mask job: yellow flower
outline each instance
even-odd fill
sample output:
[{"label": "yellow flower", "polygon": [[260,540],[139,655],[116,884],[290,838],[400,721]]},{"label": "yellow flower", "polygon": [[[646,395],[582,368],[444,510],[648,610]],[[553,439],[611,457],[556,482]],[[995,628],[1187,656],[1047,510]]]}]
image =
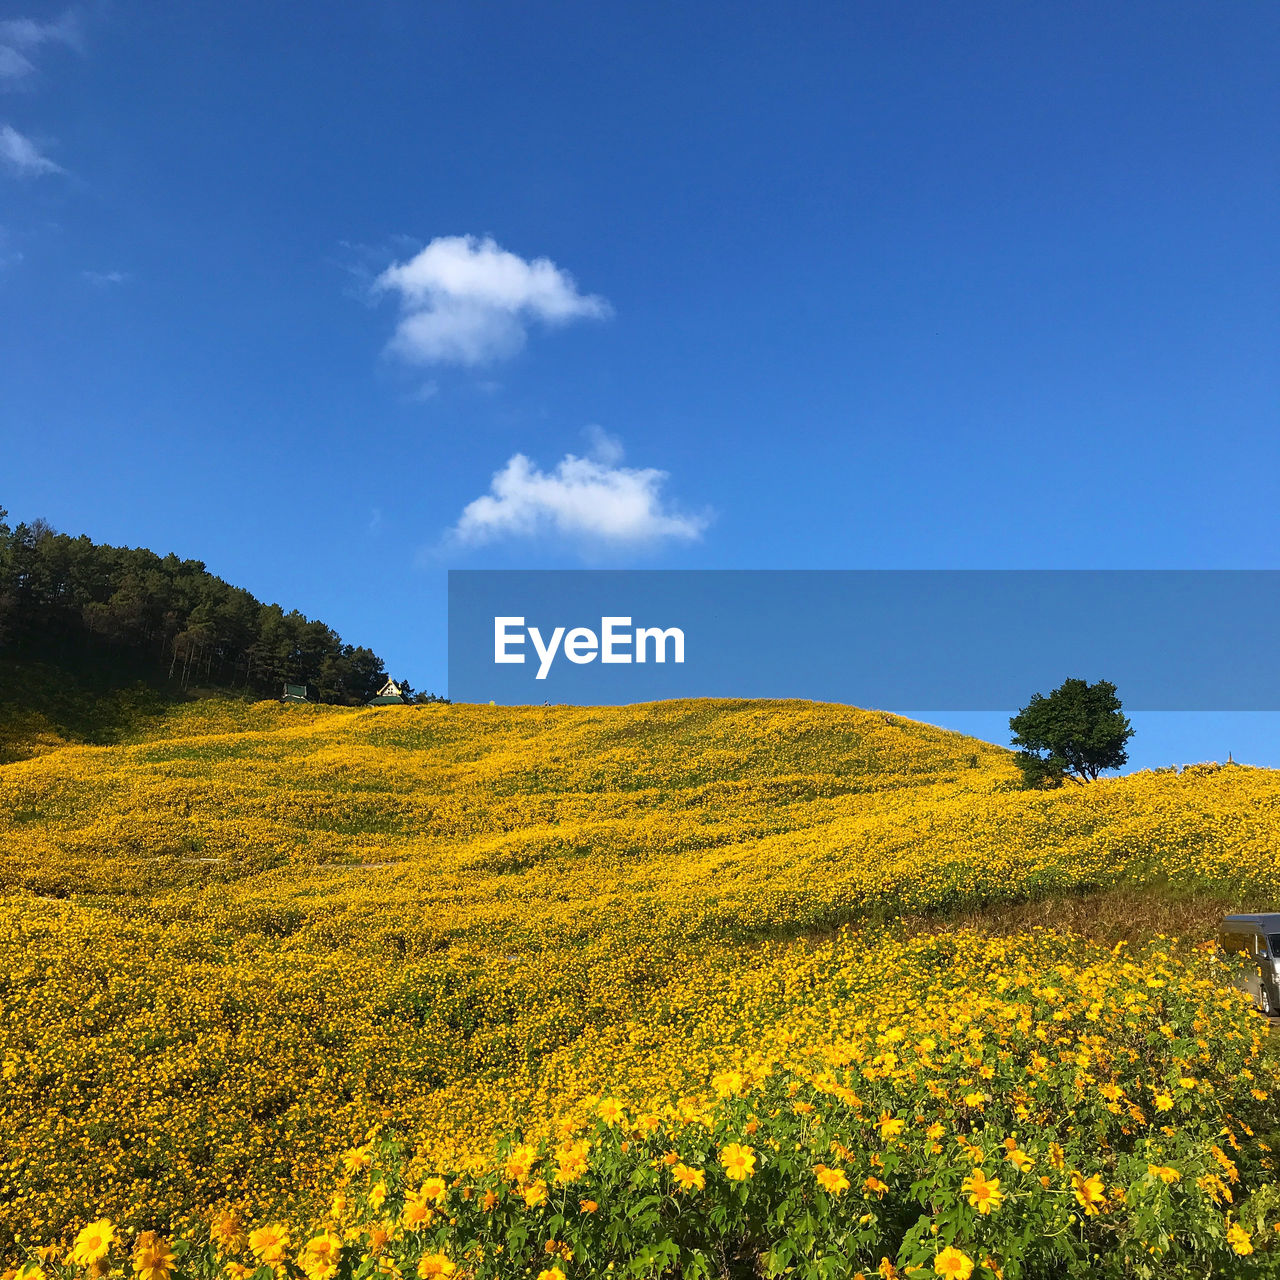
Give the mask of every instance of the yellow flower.
[{"label": "yellow flower", "polygon": [[1003,1194],[999,1189],[1001,1181],[997,1178],[988,1180],[981,1168],[975,1168],[970,1176],[963,1181],[961,1190],[969,1193],[968,1197],[970,1205],[976,1208],[981,1215],[988,1215],[1002,1203]]},{"label": "yellow flower", "polygon": [[850,1189],[851,1184],[845,1171],[839,1168],[828,1168],[820,1165],[815,1171],[818,1182],[828,1194],[838,1196]]},{"label": "yellow flower", "polygon": [[344,1168],[349,1175],[372,1166],[372,1151],[369,1145],[359,1147],[353,1148],[344,1153],[343,1160]]},{"label": "yellow flower", "polygon": [[368,1203],[375,1213],[380,1211],[387,1195],[387,1187],[385,1181],[379,1180],[370,1190],[368,1194]]},{"label": "yellow flower", "polygon": [[79,1265],[86,1266],[97,1262],[106,1256],[114,1242],[114,1226],[109,1219],[103,1218],[84,1227],[77,1235],[71,1254],[72,1260]]},{"label": "yellow flower", "polygon": [[155,1232],[147,1231],[139,1234],[135,1244],[131,1259],[134,1273],[141,1280],[167,1280],[171,1274],[175,1258],[168,1241],[160,1237]]},{"label": "yellow flower", "polygon": [[1025,1172],[1034,1166],[1035,1161],[1024,1150],[1016,1147],[1009,1151],[1005,1158],[1010,1163],[1020,1172]]},{"label": "yellow flower", "polygon": [[211,1240],[225,1250],[236,1250],[244,1244],[244,1223],[239,1213],[235,1210],[227,1210],[213,1217],[210,1228]]},{"label": "yellow flower", "polygon": [[935,1257],[934,1270],[936,1275],[954,1280],[968,1280],[972,1276],[974,1264],[968,1256],[956,1248],[948,1246]]},{"label": "yellow flower", "polygon": [[579,1203],[580,1209],[584,1213],[591,1214],[596,1212],[598,1208],[598,1204],[594,1200],[588,1199],[580,1199]]},{"label": "yellow flower", "polygon": [[442,1277],[446,1280],[454,1274],[457,1265],[443,1253],[436,1252],[424,1254],[419,1261],[417,1269],[418,1276],[424,1280],[428,1280],[432,1277]]},{"label": "yellow flower", "polygon": [[886,1140],[901,1134],[904,1128],[905,1122],[884,1112],[877,1122],[881,1138]]},{"label": "yellow flower", "polygon": [[1239,1175],[1237,1166],[1223,1151],[1217,1144],[1210,1146],[1210,1151],[1221,1166],[1231,1182],[1239,1181]]},{"label": "yellow flower", "polygon": [[1158,1111],[1167,1111],[1171,1109],[1173,1105],[1173,1101],[1169,1094],[1161,1092],[1156,1094],[1154,1098],[1155,1106]]},{"label": "yellow flower", "polygon": [[728,1070],[713,1077],[712,1084],[719,1097],[728,1097],[742,1093],[744,1088],[744,1076],[736,1070]]},{"label": "yellow flower", "polygon": [[611,1125],[621,1123],[624,1117],[625,1112],[621,1102],[615,1098],[604,1098],[597,1107],[597,1115],[607,1123]]},{"label": "yellow flower", "polygon": [[1235,1253],[1239,1255],[1248,1255],[1255,1251],[1248,1232],[1237,1223],[1232,1223],[1228,1226],[1227,1235],[1228,1242]]},{"label": "yellow flower", "polygon": [[267,1225],[250,1232],[248,1242],[251,1250],[261,1263],[275,1267],[284,1261],[286,1250],[290,1242],[290,1235],[288,1229],[281,1225]]},{"label": "yellow flower", "polygon": [[487,1212],[492,1210],[498,1203],[499,1197],[496,1191],[490,1189],[485,1192],[482,1203],[483,1210]]},{"label": "yellow flower", "polygon": [[434,1221],[435,1214],[424,1188],[416,1193],[412,1192],[406,1195],[401,1219],[405,1226],[412,1230],[419,1230],[428,1226]]},{"label": "yellow flower", "polygon": [[309,1280],[332,1280],[338,1269],[343,1245],[341,1238],[332,1232],[324,1232],[308,1242],[303,1250],[299,1261]]},{"label": "yellow flower", "polygon": [[1148,1173],[1152,1176],[1167,1184],[1171,1184],[1180,1180],[1182,1176],[1178,1170],[1172,1167],[1148,1164]]},{"label": "yellow flower", "polygon": [[681,1162],[676,1164],[672,1168],[672,1175],[683,1190],[688,1191],[695,1189],[701,1190],[705,1188],[705,1172],[701,1169],[693,1168]]},{"label": "yellow flower", "polygon": [[1233,1196],[1229,1188],[1216,1174],[1206,1174],[1196,1180],[1197,1186],[1208,1194],[1215,1203],[1220,1203],[1224,1200],[1228,1203],[1233,1202]]},{"label": "yellow flower", "polygon": [[523,1198],[526,1205],[531,1208],[546,1204],[548,1199],[547,1187],[545,1181],[538,1179],[526,1186],[523,1191]]},{"label": "yellow flower", "polygon": [[521,1145],[512,1149],[508,1155],[505,1164],[506,1176],[511,1180],[517,1182],[524,1180],[528,1175],[537,1157],[537,1153],[533,1147],[526,1145]]},{"label": "yellow flower", "polygon": [[726,1172],[726,1176],[732,1180],[742,1181],[752,1176],[755,1168],[756,1158],[753,1149],[749,1146],[730,1142],[719,1151],[720,1161]]},{"label": "yellow flower", "polygon": [[888,1185],[873,1175],[865,1180],[863,1185],[864,1191],[870,1194],[876,1194],[881,1200],[889,1189]]},{"label": "yellow flower", "polygon": [[568,1183],[576,1181],[584,1175],[588,1166],[588,1144],[584,1141],[563,1146],[557,1152],[557,1166],[555,1178],[557,1183]]},{"label": "yellow flower", "polygon": [[1105,1189],[1101,1177],[1095,1175],[1086,1179],[1080,1172],[1074,1171],[1071,1175],[1072,1190],[1076,1200],[1084,1209],[1087,1216],[1094,1216],[1100,1212],[1098,1206],[1105,1202]]},{"label": "yellow flower", "polygon": [[426,1179],[423,1184],[420,1193],[424,1200],[428,1200],[438,1206],[443,1204],[447,1195],[447,1184],[444,1178],[437,1176],[433,1176]]},{"label": "yellow flower", "polygon": [[565,1273],[557,1266],[539,1271],[537,1280],[566,1280]]}]

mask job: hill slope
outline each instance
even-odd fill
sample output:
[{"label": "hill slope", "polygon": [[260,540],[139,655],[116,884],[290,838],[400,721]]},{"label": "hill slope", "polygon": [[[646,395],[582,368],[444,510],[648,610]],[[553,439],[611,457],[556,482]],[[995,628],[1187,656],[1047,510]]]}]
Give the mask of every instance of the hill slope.
[{"label": "hill slope", "polygon": [[[928,1006],[945,987],[958,1008],[997,981],[974,957],[987,945],[959,932],[907,945],[877,922],[1120,886],[1239,895],[1248,905],[1267,906],[1280,816],[1280,773],[1234,767],[1145,775],[1047,794],[1018,791],[1007,751],[893,716],[808,703],[674,702],[624,708],[391,707],[365,710],[206,701],[172,709],[115,746],[63,748],[0,768],[0,962],[6,1079],[0,1129],[13,1134],[11,1190],[0,1203],[0,1230],[51,1233],[103,1211],[140,1224],[174,1226],[219,1204],[237,1203],[253,1214],[303,1209],[329,1184],[338,1151],[380,1122],[406,1129],[440,1162],[481,1152],[513,1125],[543,1132],[556,1116],[607,1089],[640,1103],[695,1091],[745,1052],[822,1035],[874,1035],[884,1019],[950,1016]],[[1017,943],[1018,962],[1106,963],[1084,940]],[[865,932],[811,941],[847,923]]]},{"label": "hill slope", "polygon": [[128,714],[130,701],[108,696],[98,708],[79,695],[79,684],[101,695],[112,688],[134,690],[140,683],[151,697],[180,698],[195,688],[217,688],[227,695],[277,696],[285,682],[308,687],[310,696],[328,704],[363,705],[386,679],[382,662],[370,649],[348,645],[326,624],[260,600],[209,572],[204,563],[136,548],[114,547],[59,533],[40,520],[11,527],[0,507],[0,702],[0,763],[29,754],[23,743],[42,750],[58,735],[96,740]]},{"label": "hill slope", "polygon": [[592,937],[630,911],[677,921],[685,932],[732,938],[787,936],[863,918],[935,911],[1122,884],[1173,883],[1248,895],[1265,886],[1280,815],[1280,773],[1236,766],[1144,774],[1046,793],[1018,790],[1007,750],[879,712],[810,703],[676,701],[622,708],[508,708],[436,706],[361,710],[206,700],[142,722],[132,741],[107,749],[71,748],[7,767],[0,811],[0,884],[46,895],[99,895],[118,911],[141,898],[183,914],[276,906],[301,926],[370,895],[402,917],[377,923],[400,952],[427,952],[477,933],[480,918],[523,933],[527,901],[558,902],[565,937]]}]

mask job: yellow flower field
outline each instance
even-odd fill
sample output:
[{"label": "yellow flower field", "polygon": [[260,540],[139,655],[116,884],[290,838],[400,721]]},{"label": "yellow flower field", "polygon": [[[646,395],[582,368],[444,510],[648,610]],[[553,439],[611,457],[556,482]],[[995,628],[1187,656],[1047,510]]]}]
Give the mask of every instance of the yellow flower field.
[{"label": "yellow flower field", "polygon": [[[952,1146],[995,1109],[1012,1129],[1034,1124],[1048,1151],[1051,1105],[1087,1101],[1116,1156],[1054,1172],[1052,1182],[1091,1224],[1089,1177],[1115,1175],[1125,1148],[1181,1174],[1169,1197],[1213,1172],[1203,1135],[1226,1122],[1235,1142],[1266,1129],[1273,1070],[1259,1022],[1224,985],[1220,963],[1188,941],[1163,943],[1140,962],[1081,939],[1043,934],[1001,939],[952,928],[907,938],[894,920],[1116,886],[1211,893],[1266,907],[1280,828],[1280,774],[1234,766],[1148,774],[1053,792],[1021,792],[1008,752],[894,716],[799,702],[675,702],[628,708],[389,707],[362,711],[205,701],[178,709],[137,741],[113,747],[64,747],[0,768],[0,1055],[0,1246],[15,1260],[105,1218],[133,1245],[138,1231],[162,1232],[142,1249],[154,1272],[166,1239],[197,1238],[215,1212],[234,1209],[254,1228],[289,1223],[291,1259],[326,1219],[345,1153],[373,1131],[410,1137],[404,1176],[477,1167],[515,1130],[534,1145],[607,1096],[629,1117],[681,1107],[728,1125],[709,1080],[737,1070],[764,1090],[855,1066],[882,1091],[910,1078],[924,1102],[884,1108],[916,1143],[935,1110]],[[1022,1174],[1015,1159],[998,1175],[987,1150],[981,1176],[960,1159],[953,1192],[975,1223],[1005,1222]],[[889,1205],[903,1191],[885,1167],[823,1158],[822,1195]],[[748,1166],[746,1133],[726,1131],[725,1185],[756,1186],[777,1162]],[[681,1158],[673,1196],[712,1195],[704,1165]],[[1225,1243],[1246,1188],[1229,1201],[1198,1188]],[[1253,1205],[1270,1179],[1261,1155],[1244,1163]],[[1041,1178],[1047,1157],[1014,1142]],[[1272,1256],[1252,1225],[1252,1262]],[[308,1255],[323,1272],[331,1246]]]}]

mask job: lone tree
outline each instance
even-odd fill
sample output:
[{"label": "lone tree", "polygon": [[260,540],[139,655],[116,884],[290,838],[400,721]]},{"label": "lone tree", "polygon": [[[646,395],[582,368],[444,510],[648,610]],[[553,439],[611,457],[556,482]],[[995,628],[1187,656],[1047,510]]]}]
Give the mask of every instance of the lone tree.
[{"label": "lone tree", "polygon": [[1134,730],[1123,714],[1114,683],[1102,679],[1093,684],[1072,677],[1048,695],[1035,694],[1028,705],[1010,720],[1013,745],[1021,748],[1016,757],[1026,787],[1057,787],[1069,778],[1078,783],[1095,780],[1104,770],[1121,768],[1128,760],[1126,745]]}]

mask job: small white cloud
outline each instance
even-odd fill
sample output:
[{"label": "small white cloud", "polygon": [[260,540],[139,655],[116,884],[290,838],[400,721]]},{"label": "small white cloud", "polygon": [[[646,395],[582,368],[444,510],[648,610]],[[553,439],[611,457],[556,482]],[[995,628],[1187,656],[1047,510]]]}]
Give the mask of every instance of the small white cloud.
[{"label": "small white cloud", "polygon": [[576,540],[604,541],[614,545],[638,545],[670,539],[689,541],[698,539],[710,521],[706,515],[684,515],[666,508],[660,492],[668,474],[658,469],[621,467],[622,447],[616,439],[596,427],[590,456],[566,455],[551,472],[543,472],[523,454],[515,454],[493,478],[489,492],[468,504],[450,534],[451,540],[462,545],[478,545],[509,537],[534,537],[549,533]]},{"label": "small white cloud", "polygon": [[115,270],[104,272],[86,270],[81,273],[84,280],[93,285],[100,287],[106,287],[126,283],[130,280],[129,274]]},{"label": "small white cloud", "polygon": [[9,19],[0,22],[0,42],[22,49],[34,49],[45,43],[61,43],[79,49],[82,37],[80,19],[75,10],[68,10],[55,22],[42,22],[28,18]]},{"label": "small white cloud", "polygon": [[128,284],[131,277],[127,271],[81,271],[81,279],[93,284],[102,289],[108,288],[110,284]]},{"label": "small white cloud", "polygon": [[42,154],[32,141],[8,124],[0,127],[0,161],[19,177],[26,177],[65,172],[58,164]]},{"label": "small white cloud", "polygon": [[34,64],[18,50],[8,45],[0,44],[0,82],[10,82],[19,81],[35,72]]},{"label": "small white cloud", "polygon": [[391,352],[412,363],[479,365],[516,354],[524,344],[530,321],[559,326],[576,319],[606,318],[612,310],[604,298],[580,293],[572,277],[546,258],[526,260],[501,248],[491,237],[455,236],[437,238],[413,257],[385,269],[374,282],[375,293],[396,292],[403,311],[390,345]]},{"label": "small white cloud", "polygon": [[19,85],[33,75],[35,66],[28,54],[47,44],[61,44],[78,50],[82,49],[82,31],[79,16],[74,10],[69,10],[55,22],[41,22],[27,18],[12,19],[0,22],[0,84],[11,88]]},{"label": "small white cloud", "polygon": [[588,457],[606,466],[613,466],[621,462],[625,452],[621,440],[597,424],[591,424],[584,428],[583,435],[588,443]]}]

